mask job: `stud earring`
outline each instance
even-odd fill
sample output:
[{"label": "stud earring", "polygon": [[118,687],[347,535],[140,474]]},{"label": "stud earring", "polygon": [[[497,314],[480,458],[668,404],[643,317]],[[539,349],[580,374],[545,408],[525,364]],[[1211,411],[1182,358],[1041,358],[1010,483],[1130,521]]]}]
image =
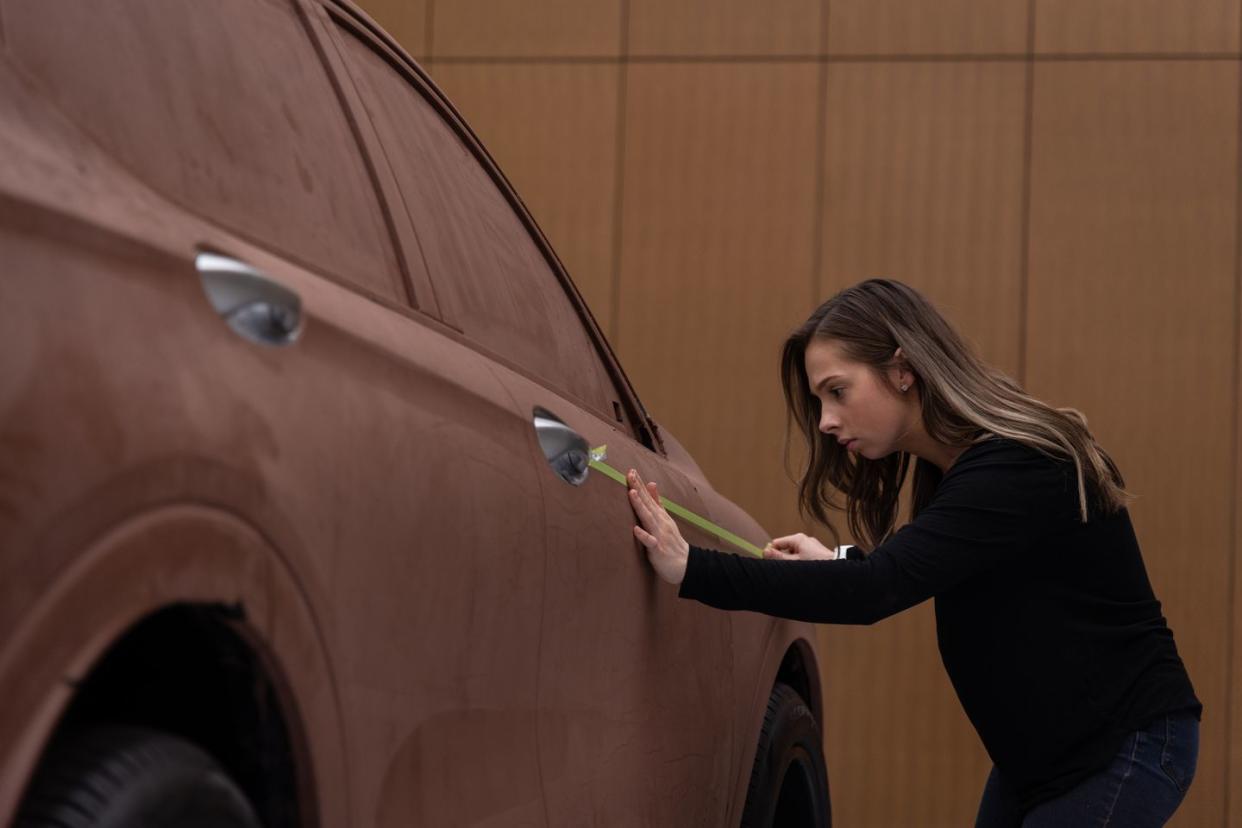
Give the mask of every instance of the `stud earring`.
[{"label": "stud earring", "polygon": [[908,386],[904,384],[900,386],[900,388],[903,393],[907,390]]}]

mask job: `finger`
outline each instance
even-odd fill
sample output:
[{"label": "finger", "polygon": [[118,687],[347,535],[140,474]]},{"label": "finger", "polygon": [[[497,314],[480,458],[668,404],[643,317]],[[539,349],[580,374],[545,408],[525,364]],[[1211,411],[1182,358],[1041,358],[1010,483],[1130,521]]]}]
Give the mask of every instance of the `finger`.
[{"label": "finger", "polygon": [[634,533],[637,539],[647,548],[654,548],[657,544],[656,538],[641,527],[635,525],[634,529]]},{"label": "finger", "polygon": [[629,495],[631,505],[636,513],[645,525],[649,525],[653,522],[653,518],[651,510],[649,506],[642,498],[640,493],[636,490],[630,490]]},{"label": "finger", "polygon": [[636,490],[638,497],[643,506],[654,519],[658,519],[663,509],[658,500],[652,497],[647,485],[645,485]]},{"label": "finger", "polygon": [[665,510],[659,494],[658,487],[655,482],[648,482],[646,488],[652,507],[661,511]]},{"label": "finger", "polygon": [[634,510],[645,530],[653,533],[660,529],[661,521],[664,516],[658,509],[648,502],[642,500],[638,492],[631,492],[631,500]]},{"label": "finger", "polygon": [[643,481],[640,475],[635,471],[631,469],[630,485],[632,490],[646,503],[649,499],[648,486]]},{"label": "finger", "polygon": [[630,488],[640,491],[644,488],[642,479],[638,472],[634,469],[630,469],[627,475],[627,483]]},{"label": "finger", "polygon": [[651,483],[645,483],[640,476],[636,474],[637,488],[644,500],[650,505],[654,505],[658,504],[658,500],[652,500],[651,487],[655,484]]}]

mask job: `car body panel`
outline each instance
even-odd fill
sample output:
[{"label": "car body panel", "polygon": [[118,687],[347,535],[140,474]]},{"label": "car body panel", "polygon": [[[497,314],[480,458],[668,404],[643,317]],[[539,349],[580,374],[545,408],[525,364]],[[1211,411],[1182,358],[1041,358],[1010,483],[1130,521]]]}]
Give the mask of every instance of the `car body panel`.
[{"label": "car body panel", "polygon": [[[0,814],[12,815],[24,786],[59,718],[90,669],[116,639],[146,615],[178,602],[223,603],[246,607],[247,626],[258,637],[256,650],[267,659],[286,706],[293,711],[294,749],[304,757],[303,773],[329,779],[346,777],[343,726],[322,633],[310,613],[309,602],[287,564],[255,529],[220,509],[195,503],[162,505],[121,521],[85,548],[77,549],[66,567],[37,599],[21,604],[4,595],[4,605],[25,610],[18,624],[6,628],[5,645],[0,654],[0,692],[6,700],[6,713],[0,723]],[[313,787],[309,778],[303,780],[303,811],[329,825],[346,824],[348,787]],[[36,584],[37,579],[19,571],[9,583]],[[53,556],[58,544],[51,537],[40,551]],[[77,515],[65,514],[61,519],[74,523]],[[159,573],[159,578],[137,577],[142,573]]]},{"label": "car body panel", "polygon": [[[534,404],[551,409],[595,445],[606,444],[613,466],[638,468],[673,500],[758,543],[766,537],[756,523],[714,491],[678,443],[668,457],[644,433],[646,417],[584,306],[576,307],[622,418],[617,419],[476,344],[429,303],[423,313],[211,220],[140,179],[51,103],[45,88],[6,58],[0,61],[0,248],[7,273],[0,285],[0,444],[7,458],[0,468],[0,692],[13,701],[0,728],[0,819],[10,819],[24,783],[76,684],[118,636],[152,610],[183,601],[243,606],[248,628],[285,694],[311,814],[322,824],[574,824],[619,814],[642,819],[715,824],[738,819],[767,694],[785,652],[810,629],[747,614],[727,615],[681,600],[654,576],[631,532],[634,520],[621,486],[597,473],[576,488],[555,477],[541,455],[532,422]],[[242,261],[301,297],[303,336],[288,348],[270,349],[239,338],[210,306],[193,263],[204,249]],[[392,238],[405,277],[419,270],[401,212],[381,185],[374,233]],[[691,542],[719,546],[713,537],[683,526]],[[383,179],[385,165],[370,157],[371,175]]]},{"label": "car body panel", "polygon": [[[12,495],[14,530],[70,526],[81,538],[62,547],[66,558],[79,553],[97,531],[151,504],[176,499],[221,503],[280,540],[326,631],[339,678],[360,806],[384,812],[382,784],[391,756],[375,749],[398,732],[410,736],[437,710],[487,709],[496,715],[471,765],[495,763],[499,788],[511,785],[513,767],[534,767],[534,698],[542,576],[542,510],[526,441],[530,427],[475,351],[404,315],[235,239],[187,215],[162,238],[178,255],[145,247],[146,217],[158,208],[168,224],[176,211],[115,170],[112,210],[115,233],[100,230],[87,248],[59,233],[75,224],[49,212],[42,236],[15,235],[4,244],[10,273],[3,286],[4,327],[31,350],[6,359],[3,440],[23,459]],[[212,310],[193,270],[193,254],[200,245],[245,259],[300,295],[308,322],[302,340],[283,351],[263,350],[237,337]],[[42,578],[25,570],[4,582],[24,589],[27,601],[49,589],[62,562],[35,555],[33,539],[9,536],[3,545],[41,566]],[[421,656],[407,662],[395,657],[393,645],[367,633],[378,625],[405,629],[403,644]],[[521,556],[505,554],[513,530],[534,540]],[[28,603],[10,594],[2,604],[8,619],[24,617]],[[78,500],[90,500],[91,522],[67,509]],[[423,601],[409,600],[418,584],[456,585],[422,592]],[[497,791],[497,811],[511,808],[508,789]],[[484,642],[466,649],[443,644],[464,638]],[[485,808],[494,804],[472,789],[470,800]],[[127,216],[129,199],[151,208]],[[124,255],[109,258],[107,247],[120,247]],[[225,469],[204,469],[204,457]],[[95,175],[110,166],[96,158]]]},{"label": "car body panel", "polygon": [[[540,480],[547,512],[545,603],[539,685],[539,736],[543,784],[551,825],[576,825],[590,822],[598,812],[625,824],[721,824],[725,819],[733,734],[729,716],[733,680],[727,616],[698,604],[679,600],[671,588],[654,578],[643,547],[633,536],[634,515],[621,484],[594,470],[582,485],[571,485],[547,468]],[[691,481],[613,426],[519,375],[497,368],[521,410],[545,409],[560,418],[592,447],[607,446],[607,463],[619,469],[636,468],[645,479],[657,481],[663,495],[700,514],[704,505]],[[694,542],[708,542],[699,529],[681,527]],[[677,792],[696,791],[691,798]]]}]

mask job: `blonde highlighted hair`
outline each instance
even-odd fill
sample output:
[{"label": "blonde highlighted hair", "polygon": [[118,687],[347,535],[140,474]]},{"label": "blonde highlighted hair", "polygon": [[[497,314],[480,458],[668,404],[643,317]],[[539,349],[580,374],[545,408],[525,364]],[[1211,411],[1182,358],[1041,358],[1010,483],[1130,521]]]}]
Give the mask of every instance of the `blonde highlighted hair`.
[{"label": "blonde highlighted hair", "polygon": [[[1027,394],[1012,378],[982,362],[931,303],[916,290],[894,279],[870,279],[842,291],[823,303],[785,340],[781,357],[781,376],[788,414],[785,442],[786,465],[788,470],[790,420],[805,438],[809,452],[799,482],[799,512],[826,525],[839,545],[840,537],[828,517],[829,510],[846,511],[849,530],[862,548],[871,550],[889,536],[895,528],[900,490],[909,471],[912,455],[902,450],[880,459],[853,458],[834,438],[819,432],[820,400],[810,389],[803,362],[808,342],[821,339],[836,342],[846,358],[868,365],[886,383],[885,369],[901,362],[918,378],[923,423],[930,437],[942,443],[962,447],[994,435],[1011,438],[1055,458],[1072,461],[1076,470],[1080,518],[1086,523],[1092,508],[1104,514],[1116,513],[1133,498],[1115,464],[1094,439],[1081,412],[1070,408],[1055,408]],[[915,457],[911,511],[913,517],[926,505],[943,475],[938,466]],[[835,498],[837,492],[845,496],[844,507]]]}]

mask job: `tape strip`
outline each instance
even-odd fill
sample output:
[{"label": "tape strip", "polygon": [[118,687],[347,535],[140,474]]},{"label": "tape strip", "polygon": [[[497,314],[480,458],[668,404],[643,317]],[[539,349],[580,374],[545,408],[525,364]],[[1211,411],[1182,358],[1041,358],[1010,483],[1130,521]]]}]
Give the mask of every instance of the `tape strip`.
[{"label": "tape strip", "polygon": [[[763,557],[762,549],[728,530],[690,511],[661,495],[660,500],[661,504],[668,512],[705,531],[743,550],[756,557]],[[589,466],[624,486],[628,489],[628,482],[625,475],[605,462],[606,445],[591,449]]]}]

